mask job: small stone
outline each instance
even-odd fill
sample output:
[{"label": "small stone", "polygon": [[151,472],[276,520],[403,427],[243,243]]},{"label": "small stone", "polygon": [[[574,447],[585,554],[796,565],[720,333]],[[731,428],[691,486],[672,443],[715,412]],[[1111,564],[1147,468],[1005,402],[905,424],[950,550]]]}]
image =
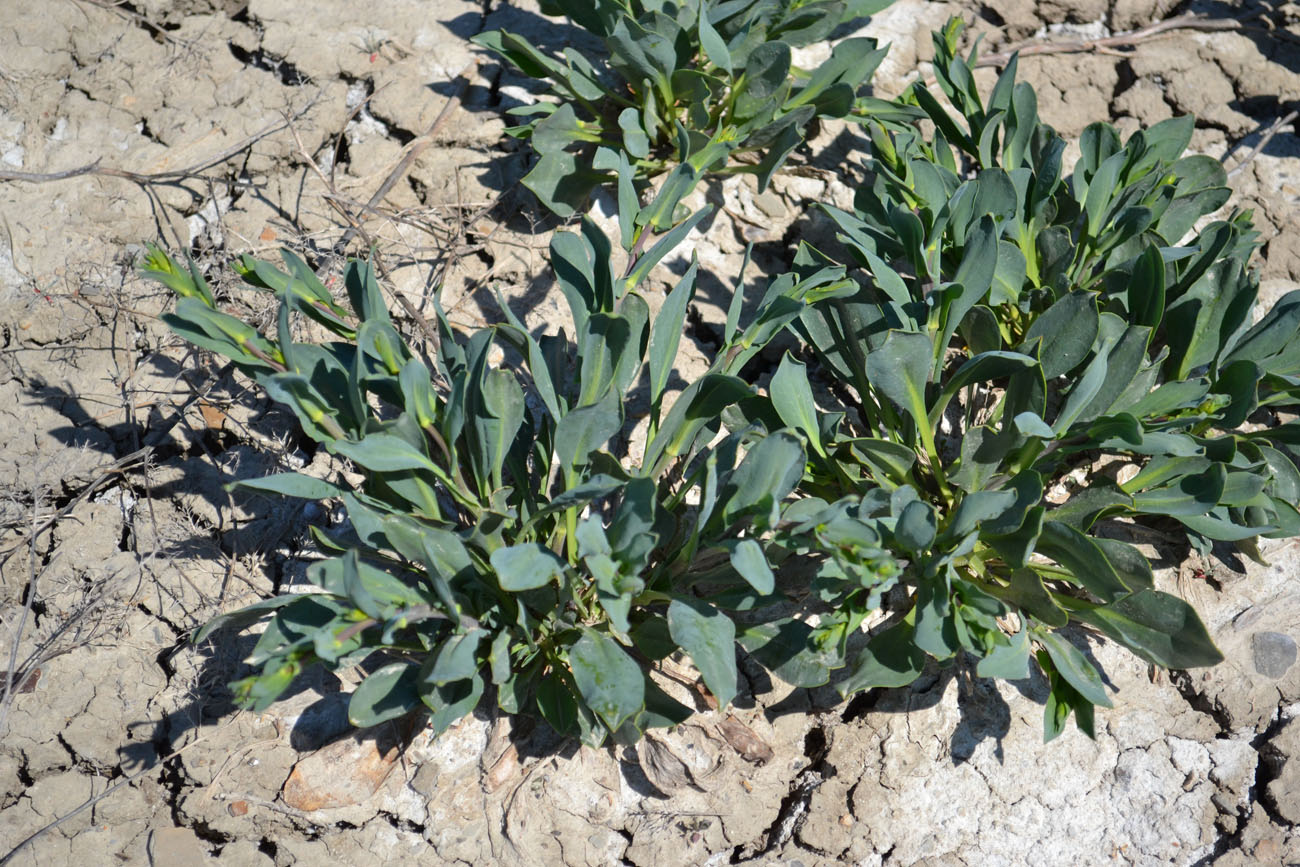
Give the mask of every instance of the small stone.
[{"label": "small stone", "polygon": [[1252,854],[1260,863],[1269,864],[1275,864],[1280,862],[1280,848],[1277,841],[1271,838],[1264,838],[1253,847]]},{"label": "small stone", "polygon": [[363,803],[377,791],[392,769],[400,752],[398,744],[384,742],[382,746],[375,730],[369,730],[333,742],[296,763],[282,789],[281,798],[288,806],[306,812]]},{"label": "small stone", "polygon": [[848,814],[842,814],[839,820],[840,824],[845,827],[851,827],[854,822],[853,817]]},{"label": "small stone", "polygon": [[754,196],[754,202],[757,207],[770,217],[777,218],[782,218],[786,216],[788,211],[781,197],[769,191]]},{"label": "small stone", "polygon": [[151,833],[148,848],[151,867],[191,867],[207,862],[205,849],[195,832],[188,828],[174,827],[155,830]]},{"label": "small stone", "polygon": [[229,814],[234,817],[241,817],[248,814],[249,806],[246,800],[238,800],[229,804],[228,809]]},{"label": "small stone", "polygon": [[1297,646],[1295,640],[1282,632],[1256,632],[1252,639],[1255,669],[1259,674],[1272,679],[1281,679],[1297,660]]}]

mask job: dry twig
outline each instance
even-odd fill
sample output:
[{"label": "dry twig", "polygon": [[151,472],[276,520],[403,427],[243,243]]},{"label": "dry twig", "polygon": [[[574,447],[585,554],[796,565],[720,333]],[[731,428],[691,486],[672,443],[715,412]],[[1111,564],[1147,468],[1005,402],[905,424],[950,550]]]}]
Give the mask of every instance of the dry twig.
[{"label": "dry twig", "polygon": [[[0,181],[10,181],[32,183],[45,183],[89,175],[121,178],[143,185],[198,178],[208,180],[214,180],[200,173],[224,162],[255,144],[262,139],[288,128],[291,123],[306,114],[316,103],[323,91],[319,91],[304,107],[280,122],[271,124],[228,148],[189,167],[177,170],[147,173],[135,172],[119,168],[100,166],[102,159],[98,158],[90,163],[76,168],[58,172],[40,173],[0,170]],[[241,182],[224,178],[216,178],[221,182],[239,185]]]},{"label": "dry twig", "polygon": [[1300,109],[1297,109],[1278,119],[1265,131],[1262,137],[1252,150],[1235,165],[1227,174],[1229,178],[1233,177],[1258,156],[1274,137],[1285,127],[1300,117]]}]

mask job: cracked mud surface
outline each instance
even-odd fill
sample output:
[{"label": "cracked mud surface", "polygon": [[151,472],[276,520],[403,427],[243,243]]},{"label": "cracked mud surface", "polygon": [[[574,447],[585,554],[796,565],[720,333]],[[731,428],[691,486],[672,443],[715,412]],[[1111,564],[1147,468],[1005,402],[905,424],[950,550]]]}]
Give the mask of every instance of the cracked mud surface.
[{"label": "cracked mud surface", "polygon": [[[588,750],[558,740],[544,727],[516,728],[483,709],[431,744],[419,731],[348,732],[344,711],[352,680],[316,674],[265,715],[237,712],[225,689],[254,640],[245,635],[195,650],[184,637],[213,614],[294,585],[321,509],[224,493],[222,482],[291,467],[327,472],[330,459],[293,434],[289,419],[211,359],[190,353],[154,319],[168,299],[130,272],[143,240],[191,249],[205,267],[288,244],[336,274],[331,248],[358,217],[352,250],[378,244],[395,290],[420,310],[433,287],[459,323],[496,320],[495,286],[532,327],[564,322],[541,257],[553,228],[515,187],[529,156],[502,143],[500,110],[530,99],[528,82],[469,49],[468,36],[501,25],[554,45],[572,37],[526,2],[237,0],[8,1],[0,30],[0,179],[0,409],[0,667],[21,674],[0,716],[0,858],[16,847],[12,864],[638,864],[1180,864],[1300,863],[1300,545],[1266,546],[1269,565],[1186,562],[1158,574],[1201,609],[1228,661],[1214,670],[1159,676],[1109,645],[1086,644],[1120,690],[1093,743],[1072,729],[1050,746],[1041,745],[1042,682],[990,685],[960,670],[934,673],[907,690],[871,693],[840,704],[832,690],[793,690],[751,667],[731,713],[708,712],[633,749]],[[1175,29],[1128,45],[1023,57],[1020,74],[1036,85],[1044,118],[1072,137],[1090,120],[1110,118],[1125,132],[1186,111],[1199,115],[1194,149],[1226,159],[1238,206],[1252,208],[1263,239],[1264,297],[1276,298],[1300,281],[1300,147],[1292,124],[1264,143],[1264,131],[1300,105],[1300,10],[1293,4],[1094,0],[998,0],[962,5],[902,0],[866,28],[895,44],[875,87],[893,94],[928,56],[928,30],[956,11],[975,21],[993,52],[1027,37],[1098,39],[1198,11],[1234,29]],[[725,275],[752,239],[760,267],[781,267],[795,239],[824,237],[827,226],[801,215],[809,200],[849,201],[855,177],[833,171],[862,141],[844,129],[825,129],[814,158],[789,170],[766,196],[735,180],[699,193],[724,208],[694,242],[703,264]],[[727,303],[721,284],[701,292],[678,366],[687,374],[704,366]],[[421,152],[381,201],[366,205],[411,147]],[[236,290],[227,303],[264,317],[265,300]],[[74,171],[95,163],[103,170],[44,180],[20,177]]]}]

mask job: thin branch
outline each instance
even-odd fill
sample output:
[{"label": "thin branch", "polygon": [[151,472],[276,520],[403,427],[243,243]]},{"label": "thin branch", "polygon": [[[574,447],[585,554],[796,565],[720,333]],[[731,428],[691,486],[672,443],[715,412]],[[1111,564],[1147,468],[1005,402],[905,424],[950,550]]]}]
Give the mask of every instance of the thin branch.
[{"label": "thin branch", "polygon": [[1226,173],[1229,178],[1233,177],[1258,156],[1274,137],[1285,127],[1300,117],[1300,109],[1293,110],[1283,117],[1278,119],[1266,130],[1261,139],[1250,152]]},{"label": "thin branch", "polygon": [[40,500],[39,496],[34,498],[31,516],[32,531],[27,540],[29,553],[28,585],[23,610],[14,634],[10,650],[2,697],[0,701],[0,734],[7,732],[8,713],[16,690],[27,676],[25,672],[20,676],[16,666],[23,633],[32,614],[37,593],[38,575],[36,569],[36,560],[37,516]]},{"label": "thin branch", "polygon": [[[455,90],[427,130],[418,138],[411,143],[406,154],[372,196],[367,204],[367,210],[374,210],[383,200],[393,187],[409,170],[416,158],[432,143],[435,136],[461,103],[461,98],[468,84],[469,73],[477,65],[477,61],[473,61],[456,76],[457,85]],[[342,252],[360,230],[359,225],[354,222],[335,246],[335,252]]]},{"label": "thin branch", "polygon": [[[319,99],[323,91],[319,91],[306,105],[291,116],[272,124],[249,136],[232,146],[185,169],[148,173],[141,173],[113,167],[102,167],[100,157],[81,167],[53,173],[37,173],[0,170],[0,181],[11,181],[31,183],[42,183],[62,180],[88,175],[122,178],[141,185],[203,177],[200,173],[224,162],[255,144],[262,139],[288,128],[290,124],[307,113]],[[224,183],[229,182],[225,179],[219,179]]]},{"label": "thin branch", "polygon": [[1016,53],[1023,57],[1037,55],[1081,53],[1090,52],[1112,53],[1113,49],[1131,47],[1140,43],[1174,31],[1187,30],[1207,32],[1234,31],[1252,29],[1236,18],[1211,19],[1192,13],[1182,15],[1156,22],[1143,28],[1099,38],[1047,42],[1035,40],[1024,42],[1005,51],[981,56],[976,63],[976,67],[1005,66]]},{"label": "thin branch", "polygon": [[50,528],[60,519],[71,512],[104,483],[136,463],[147,459],[152,450],[152,446],[146,446],[119,459],[106,467],[99,476],[88,485],[65,506],[38,526],[34,526],[29,536],[1,553],[0,568],[16,553],[26,545],[34,544],[36,538]]},{"label": "thin branch", "polygon": [[[23,840],[0,860],[0,867],[10,863],[16,856],[42,836],[88,809],[125,786],[129,785],[161,767],[195,745],[205,741],[208,736],[200,735],[192,741],[162,757],[155,763],[129,776],[122,778],[99,794],[88,799],[81,805],[31,834]],[[241,711],[220,727],[224,730],[231,725],[240,717]]]}]

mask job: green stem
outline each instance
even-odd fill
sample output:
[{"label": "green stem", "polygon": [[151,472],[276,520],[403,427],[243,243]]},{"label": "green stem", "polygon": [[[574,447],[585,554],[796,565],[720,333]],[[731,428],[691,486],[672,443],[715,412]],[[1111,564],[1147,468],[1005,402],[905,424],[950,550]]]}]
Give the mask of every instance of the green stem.
[{"label": "green stem", "polygon": [[953,495],[949,487],[934,438],[933,431],[928,425],[918,423],[917,426],[930,463],[930,468],[947,505],[953,505]]}]

